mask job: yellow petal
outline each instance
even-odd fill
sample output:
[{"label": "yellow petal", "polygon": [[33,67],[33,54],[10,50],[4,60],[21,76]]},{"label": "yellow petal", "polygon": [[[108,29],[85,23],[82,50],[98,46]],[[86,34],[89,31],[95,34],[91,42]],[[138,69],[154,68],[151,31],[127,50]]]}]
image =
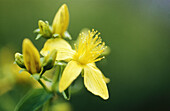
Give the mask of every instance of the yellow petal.
[{"label": "yellow petal", "polygon": [[64,70],[59,83],[59,91],[61,92],[65,90],[67,87],[68,89],[68,87],[79,75],[82,70],[82,67],[78,62],[74,61],[70,61],[67,65],[65,69]]},{"label": "yellow petal", "polygon": [[53,34],[60,34],[62,36],[63,33],[67,30],[69,22],[69,13],[68,8],[66,4],[63,4],[59,9],[55,16],[55,18],[54,18],[52,26],[53,30]]},{"label": "yellow petal", "polygon": [[102,74],[103,76],[104,81],[107,83],[111,82],[110,81],[110,79],[106,77]]},{"label": "yellow petal", "polygon": [[[101,71],[102,75],[102,76],[105,82],[108,83],[110,82],[110,79],[104,76],[104,75]],[[94,68],[96,68],[96,70],[100,70],[96,67],[96,64],[95,63],[92,63],[88,64],[88,65]]]},{"label": "yellow petal", "polygon": [[63,60],[67,62],[71,60],[72,60],[73,56],[75,53],[75,51],[73,50],[66,49],[62,48],[64,49],[59,49],[58,52],[56,60]]},{"label": "yellow petal", "polygon": [[35,73],[39,73],[41,68],[39,67],[41,67],[40,62],[40,56],[38,51],[29,39],[24,39],[23,44],[23,55],[24,63],[26,68],[31,74]]},{"label": "yellow petal", "polygon": [[107,99],[109,98],[108,90],[105,82],[103,78],[103,76],[101,72],[97,67],[95,68],[89,65],[88,64],[85,68],[84,66],[84,83],[87,89],[94,94],[97,95],[106,100]]},{"label": "yellow petal", "polygon": [[40,53],[44,56],[47,56],[49,52],[50,52],[55,49],[57,50],[57,55],[56,60],[62,60],[71,59],[75,51],[74,52],[68,42],[61,38],[56,38],[54,39],[48,39],[45,44],[43,48]]}]

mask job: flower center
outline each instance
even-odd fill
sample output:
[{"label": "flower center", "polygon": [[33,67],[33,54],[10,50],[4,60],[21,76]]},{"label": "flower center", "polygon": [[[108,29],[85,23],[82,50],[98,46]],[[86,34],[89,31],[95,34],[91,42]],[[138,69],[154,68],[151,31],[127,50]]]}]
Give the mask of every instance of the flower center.
[{"label": "flower center", "polygon": [[91,33],[90,30],[87,34],[83,33],[80,34],[80,39],[77,47],[75,44],[75,46],[76,52],[74,56],[73,55],[73,60],[77,61],[78,62],[83,65],[90,63],[95,63],[93,62],[99,61],[103,58],[105,57],[99,57],[103,51],[104,51],[106,47],[104,42],[102,42],[102,39],[98,36],[101,34],[97,32],[99,31],[94,31],[94,28]]}]

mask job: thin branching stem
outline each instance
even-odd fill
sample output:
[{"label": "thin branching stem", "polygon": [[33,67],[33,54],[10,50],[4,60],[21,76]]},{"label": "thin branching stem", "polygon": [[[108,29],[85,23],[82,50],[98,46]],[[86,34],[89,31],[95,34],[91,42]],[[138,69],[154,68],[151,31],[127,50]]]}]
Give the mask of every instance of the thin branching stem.
[{"label": "thin branching stem", "polygon": [[50,91],[49,90],[40,79],[38,81],[45,90],[49,93]]}]

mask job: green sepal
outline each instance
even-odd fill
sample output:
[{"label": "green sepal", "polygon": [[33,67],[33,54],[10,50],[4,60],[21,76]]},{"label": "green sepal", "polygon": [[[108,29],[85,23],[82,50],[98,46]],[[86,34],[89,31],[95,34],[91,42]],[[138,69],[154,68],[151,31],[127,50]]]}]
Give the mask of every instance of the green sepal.
[{"label": "green sepal", "polygon": [[51,58],[46,62],[48,63],[45,63],[43,68],[45,69],[43,70],[48,70],[52,68],[53,67],[52,62],[53,64],[53,58]]},{"label": "green sepal", "polygon": [[47,93],[44,89],[36,89],[29,91],[19,102],[15,108],[15,110],[13,111],[37,111],[39,109],[47,102],[51,99],[52,95],[51,93]]},{"label": "green sepal", "polygon": [[63,38],[67,39],[72,40],[72,38],[68,31],[65,31],[63,35]]},{"label": "green sepal", "polygon": [[40,39],[42,36],[42,34],[37,34],[36,38],[34,39],[36,40]]},{"label": "green sepal", "polygon": [[18,72],[21,73],[24,71],[28,71],[24,68],[23,68]]},{"label": "green sepal", "polygon": [[44,80],[50,82],[54,82],[52,80],[44,76],[42,76],[42,80],[43,78]]},{"label": "green sepal", "polygon": [[67,100],[70,100],[71,96],[71,87],[70,85],[67,89],[62,92],[63,97]]},{"label": "green sepal", "polygon": [[44,60],[44,57],[41,57],[40,59],[40,63],[43,64]]},{"label": "green sepal", "polygon": [[40,31],[40,29],[38,28],[33,31],[35,33],[39,33]]},{"label": "green sepal", "polygon": [[54,39],[55,38],[60,37],[60,34],[53,34]]},{"label": "green sepal", "polygon": [[[62,92],[62,94],[64,98],[64,99],[69,100],[70,100],[71,96],[71,87],[70,85],[67,89]],[[66,66],[59,66],[60,69],[59,78],[57,83],[59,83],[59,81],[62,75],[63,71],[65,67]]]},{"label": "green sepal", "polygon": [[84,76],[84,70],[82,70],[81,75],[83,78]]},{"label": "green sepal", "polygon": [[55,61],[55,65],[64,66],[68,65],[67,64],[66,62],[59,61]]},{"label": "green sepal", "polygon": [[40,78],[40,74],[37,73],[30,76],[32,77],[36,80],[39,80]]},{"label": "green sepal", "polygon": [[50,69],[54,66],[56,59],[57,55],[57,51],[58,50],[54,49],[49,53],[48,52],[47,56],[44,57],[42,65],[45,71]]}]

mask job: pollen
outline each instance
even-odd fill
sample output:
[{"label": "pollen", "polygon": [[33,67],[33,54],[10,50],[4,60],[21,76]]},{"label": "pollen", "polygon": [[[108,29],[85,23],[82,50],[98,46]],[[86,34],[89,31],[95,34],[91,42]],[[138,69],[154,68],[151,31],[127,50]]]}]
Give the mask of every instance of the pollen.
[{"label": "pollen", "polygon": [[90,63],[93,63],[99,61],[105,57],[99,57],[101,54],[106,48],[104,41],[103,43],[101,37],[99,37],[100,33],[99,32],[94,30],[93,28],[92,31],[88,31],[88,34],[82,33],[80,35],[81,38],[80,39],[78,43],[79,44],[75,44],[75,48],[76,52],[73,58],[73,60],[77,61],[78,62],[83,65]]}]

